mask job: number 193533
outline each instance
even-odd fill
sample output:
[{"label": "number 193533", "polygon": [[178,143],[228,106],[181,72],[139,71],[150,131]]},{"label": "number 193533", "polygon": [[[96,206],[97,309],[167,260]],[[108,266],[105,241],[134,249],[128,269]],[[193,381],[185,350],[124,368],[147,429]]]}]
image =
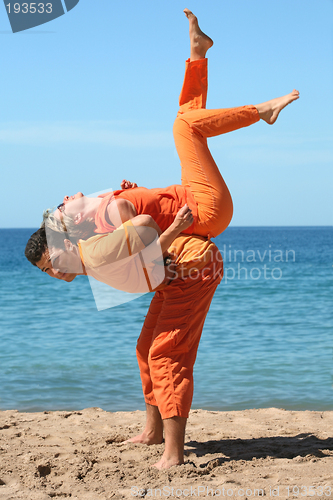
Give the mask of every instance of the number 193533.
[{"label": "number 193533", "polygon": [[8,10],[8,14],[13,13],[17,14],[20,13],[26,14],[28,13],[32,14],[39,13],[39,14],[48,13],[48,14],[52,13],[52,3],[22,3],[22,5],[18,3],[8,3],[6,6]]}]

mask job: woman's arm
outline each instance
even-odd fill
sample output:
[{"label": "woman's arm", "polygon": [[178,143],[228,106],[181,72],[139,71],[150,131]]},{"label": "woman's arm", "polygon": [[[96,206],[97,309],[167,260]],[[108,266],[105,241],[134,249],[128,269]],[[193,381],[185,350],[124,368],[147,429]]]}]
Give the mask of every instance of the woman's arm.
[{"label": "woman's arm", "polygon": [[[107,213],[111,224],[117,228],[123,223],[137,216],[137,212],[133,204],[129,201],[121,198],[117,198],[110,203],[107,208]],[[139,186],[135,183],[131,182],[124,179],[121,183],[121,190],[132,189]]]},{"label": "woman's arm", "polygon": [[107,208],[107,212],[109,220],[113,226],[117,228],[121,226],[121,224],[127,221],[132,219],[137,216],[137,212],[134,206],[130,201],[124,199],[118,198],[120,199],[114,200],[110,203]]}]

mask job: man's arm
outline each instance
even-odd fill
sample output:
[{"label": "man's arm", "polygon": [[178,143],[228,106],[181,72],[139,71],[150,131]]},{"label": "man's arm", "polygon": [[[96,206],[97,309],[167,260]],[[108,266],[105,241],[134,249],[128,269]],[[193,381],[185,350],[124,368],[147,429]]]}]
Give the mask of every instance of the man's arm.
[{"label": "man's arm", "polygon": [[193,217],[191,209],[186,204],[179,210],[172,224],[160,235],[159,242],[163,254],[165,253],[178,235],[192,225],[193,221]]}]

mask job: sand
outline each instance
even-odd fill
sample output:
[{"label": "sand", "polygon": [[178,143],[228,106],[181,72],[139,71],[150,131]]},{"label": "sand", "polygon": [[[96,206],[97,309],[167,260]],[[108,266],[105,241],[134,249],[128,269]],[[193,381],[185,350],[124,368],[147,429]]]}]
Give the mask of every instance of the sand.
[{"label": "sand", "polygon": [[99,500],[142,497],[153,498],[197,497],[248,498],[260,497],[285,499],[290,498],[333,498],[333,412],[289,411],[274,408],[268,409],[222,412],[195,410],[191,412],[187,428],[185,464],[165,471],[159,471],[151,467],[162,455],[164,445],[149,446],[120,443],[125,439],[138,433],[142,428],[145,418],[144,411],[107,413],[99,408],[90,408],[80,411],[66,412],[20,413],[16,411],[0,411],[0,500],[41,500],[53,498],[70,498],[74,500]]}]

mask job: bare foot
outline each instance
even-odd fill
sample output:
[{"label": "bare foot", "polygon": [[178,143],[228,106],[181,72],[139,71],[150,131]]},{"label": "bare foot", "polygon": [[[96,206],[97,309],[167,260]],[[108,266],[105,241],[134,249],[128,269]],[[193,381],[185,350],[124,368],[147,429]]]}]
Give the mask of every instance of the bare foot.
[{"label": "bare foot", "polygon": [[213,40],[201,31],[199,27],[197,17],[187,8],[183,10],[185,14],[189,20],[189,28],[191,49],[190,60],[193,61],[205,58],[206,53],[213,44]]},{"label": "bare foot", "polygon": [[160,470],[165,469],[169,469],[170,467],[183,464],[185,462],[175,459],[166,459],[163,455],[162,458],[156,463],[152,466]]},{"label": "bare foot", "polygon": [[271,125],[275,123],[281,110],[293,101],[299,99],[299,91],[293,90],[291,93],[281,97],[273,99],[264,103],[254,106],[257,108],[260,118],[267,122],[267,123]]},{"label": "bare foot", "polygon": [[142,433],[138,435],[124,441],[123,444],[131,442],[137,444],[153,445],[154,444],[162,444],[163,442],[163,435],[152,434],[146,433],[144,430]]}]

